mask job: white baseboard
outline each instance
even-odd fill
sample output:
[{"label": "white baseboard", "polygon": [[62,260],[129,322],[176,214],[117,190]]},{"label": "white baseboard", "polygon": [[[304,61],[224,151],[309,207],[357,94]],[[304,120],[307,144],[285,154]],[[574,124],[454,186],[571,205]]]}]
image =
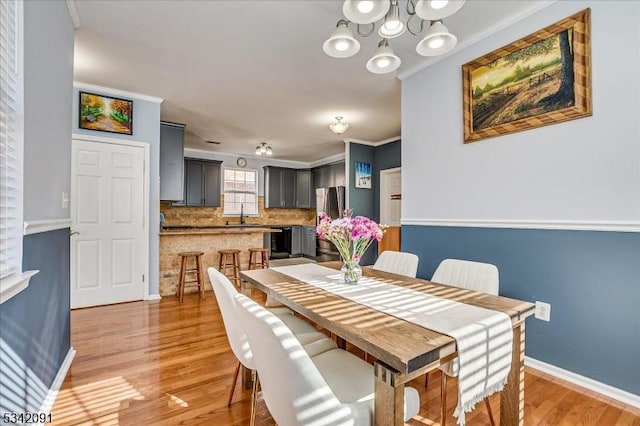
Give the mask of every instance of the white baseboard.
[{"label": "white baseboard", "polygon": [[640,408],[640,396],[611,386],[558,367],[529,357],[525,356],[525,365],[533,369],[538,370],[571,383],[585,388],[629,405]]},{"label": "white baseboard", "polygon": [[161,300],[161,296],[158,294],[150,294],[152,295],[147,295],[145,299],[146,300],[148,301]]},{"label": "white baseboard", "polygon": [[71,365],[77,351],[71,346],[64,360],[59,369],[40,409],[39,413],[50,413],[67,373]]}]

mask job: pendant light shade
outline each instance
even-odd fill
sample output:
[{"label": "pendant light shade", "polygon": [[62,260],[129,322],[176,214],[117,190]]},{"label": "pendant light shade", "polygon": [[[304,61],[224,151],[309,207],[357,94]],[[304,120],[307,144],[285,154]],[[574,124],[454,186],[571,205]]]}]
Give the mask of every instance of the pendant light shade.
[{"label": "pendant light shade", "polygon": [[403,34],[406,30],[406,26],[400,18],[400,13],[399,6],[397,0],[392,0],[391,6],[385,17],[383,24],[379,27],[378,34],[383,38],[394,38],[399,36]]},{"label": "pendant light shade", "polygon": [[383,74],[393,72],[400,66],[401,62],[400,58],[394,54],[393,50],[389,46],[387,39],[383,39],[379,44],[379,46],[374,55],[367,63],[366,66],[367,70],[376,74]]},{"label": "pendant light shade", "polygon": [[439,20],[451,15],[459,10],[465,2],[465,0],[418,0],[415,7],[416,14],[422,19],[432,21]]},{"label": "pendant light shade", "polygon": [[335,123],[331,123],[329,126],[332,132],[338,135],[342,134],[343,133],[349,128],[349,124],[347,123],[343,123],[341,120],[344,118],[340,116],[336,117],[337,122]]},{"label": "pendant light shade", "polygon": [[343,14],[348,20],[357,24],[369,24],[382,19],[390,8],[390,0],[346,0],[343,5]]},{"label": "pendant light shade", "polygon": [[457,37],[449,32],[446,26],[440,21],[434,21],[428,29],[423,40],[419,42],[416,48],[417,53],[422,56],[437,56],[448,52],[456,46],[457,42]]},{"label": "pendant light shade", "polygon": [[347,58],[357,54],[360,49],[360,44],[348,27],[348,21],[342,20],[338,22],[337,27],[328,39],[323,44],[323,51],[329,56],[336,58]]},{"label": "pendant light shade", "polygon": [[271,156],[273,153],[271,146],[269,145],[265,142],[261,142],[260,145],[256,146],[256,150],[255,151],[256,155],[264,155]]}]

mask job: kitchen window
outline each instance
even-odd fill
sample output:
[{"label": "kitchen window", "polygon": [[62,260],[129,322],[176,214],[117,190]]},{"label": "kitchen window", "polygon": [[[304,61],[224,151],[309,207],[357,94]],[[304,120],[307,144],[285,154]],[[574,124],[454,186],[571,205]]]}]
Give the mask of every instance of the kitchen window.
[{"label": "kitchen window", "polygon": [[258,215],[258,174],[257,170],[252,170],[225,168],[223,175],[224,176],[223,183],[223,215],[240,215],[242,210],[243,215]]}]

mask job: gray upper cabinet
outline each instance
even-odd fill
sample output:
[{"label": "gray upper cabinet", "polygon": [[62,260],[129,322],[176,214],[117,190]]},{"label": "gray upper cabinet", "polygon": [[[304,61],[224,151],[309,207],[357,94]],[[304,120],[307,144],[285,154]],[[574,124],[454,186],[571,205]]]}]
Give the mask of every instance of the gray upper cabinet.
[{"label": "gray upper cabinet", "polygon": [[221,161],[204,160],[194,159],[185,159],[185,192],[186,198],[184,203],[188,206],[201,206],[216,207],[220,206],[221,178]]},{"label": "gray upper cabinet", "polygon": [[184,133],[185,125],[181,124],[166,122],[160,122],[160,200],[170,200],[174,201],[183,200],[184,194]]},{"label": "gray upper cabinet", "polygon": [[310,170],[306,170],[295,170],[296,186],[295,184],[296,192],[296,199],[295,208],[312,208],[311,183],[311,174]]},{"label": "gray upper cabinet", "polygon": [[311,179],[310,170],[306,169],[294,169],[268,166],[264,166],[264,190],[265,208],[311,208]]},{"label": "gray upper cabinet", "polygon": [[318,167],[312,170],[313,182],[313,188],[325,188],[337,186],[345,186],[346,181],[345,178],[345,161],[341,161],[335,163]]}]

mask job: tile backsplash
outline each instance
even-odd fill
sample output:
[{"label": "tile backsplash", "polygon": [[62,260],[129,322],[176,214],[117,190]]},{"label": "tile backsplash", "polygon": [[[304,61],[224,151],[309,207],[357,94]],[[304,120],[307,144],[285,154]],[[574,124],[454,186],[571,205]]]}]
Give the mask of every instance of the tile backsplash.
[{"label": "tile backsplash", "polygon": [[[165,219],[164,226],[189,225],[194,226],[225,225],[227,221],[231,224],[239,223],[239,217],[227,216],[223,216],[223,207],[180,207],[172,206],[170,202],[161,202],[160,206],[160,210]],[[258,205],[259,214],[256,218],[252,216],[244,218],[247,224],[255,224],[276,225],[280,224],[295,225],[315,225],[315,209],[292,209],[274,208],[264,209],[264,196],[259,196]]]}]

